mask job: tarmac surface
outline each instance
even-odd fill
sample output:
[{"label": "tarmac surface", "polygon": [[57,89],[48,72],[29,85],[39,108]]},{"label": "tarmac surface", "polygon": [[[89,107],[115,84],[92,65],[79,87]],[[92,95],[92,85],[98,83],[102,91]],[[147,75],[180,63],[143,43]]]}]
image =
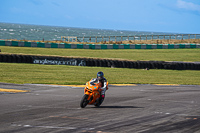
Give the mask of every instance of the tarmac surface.
[{"label": "tarmac surface", "polygon": [[200,86],[166,85],[146,85],[124,86],[118,86],[112,85],[106,93],[106,97],[102,105],[98,108],[91,105],[86,106],[86,108],[80,108],[80,101],[83,95],[83,87],[58,86],[56,85],[35,85],[27,84],[21,85],[0,83],[0,88],[3,90],[23,90],[21,91],[5,91],[0,92],[0,133],[11,133],[15,132],[20,133],[51,133],[69,132],[72,133],[109,133],[113,132],[122,133],[160,133],[164,132],[169,133],[200,133]]}]

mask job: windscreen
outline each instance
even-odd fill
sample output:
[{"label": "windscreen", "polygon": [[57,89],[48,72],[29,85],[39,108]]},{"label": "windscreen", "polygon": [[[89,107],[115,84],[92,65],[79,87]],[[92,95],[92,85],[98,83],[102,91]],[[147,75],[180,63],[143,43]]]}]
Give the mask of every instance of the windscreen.
[{"label": "windscreen", "polygon": [[95,85],[95,84],[99,83],[99,80],[95,78],[93,78],[90,82],[91,85]]}]

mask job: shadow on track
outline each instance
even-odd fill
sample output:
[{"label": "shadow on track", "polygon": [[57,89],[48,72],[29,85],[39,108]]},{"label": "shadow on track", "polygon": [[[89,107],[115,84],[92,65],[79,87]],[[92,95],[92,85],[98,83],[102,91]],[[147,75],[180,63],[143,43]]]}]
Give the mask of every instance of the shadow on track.
[{"label": "shadow on track", "polygon": [[119,108],[142,108],[144,107],[131,106],[101,106],[96,108],[113,108],[111,109],[116,108],[116,109]]}]

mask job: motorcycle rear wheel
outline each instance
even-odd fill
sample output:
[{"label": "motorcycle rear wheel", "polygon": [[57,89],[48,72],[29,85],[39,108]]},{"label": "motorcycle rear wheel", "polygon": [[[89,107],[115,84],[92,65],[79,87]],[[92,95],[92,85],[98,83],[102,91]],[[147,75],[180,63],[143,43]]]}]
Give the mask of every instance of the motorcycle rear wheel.
[{"label": "motorcycle rear wheel", "polygon": [[80,103],[80,107],[83,108],[85,108],[87,106],[88,102],[87,97],[88,99],[88,95],[85,94],[82,98]]},{"label": "motorcycle rear wheel", "polygon": [[104,100],[105,99],[100,97],[97,102],[94,106],[96,107],[100,107],[101,103],[102,104]]}]

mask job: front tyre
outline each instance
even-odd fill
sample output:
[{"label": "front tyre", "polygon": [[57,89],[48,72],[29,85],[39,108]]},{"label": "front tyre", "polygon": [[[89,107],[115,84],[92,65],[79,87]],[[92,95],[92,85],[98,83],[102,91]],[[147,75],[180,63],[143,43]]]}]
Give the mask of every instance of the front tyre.
[{"label": "front tyre", "polygon": [[87,97],[88,99],[88,95],[85,94],[82,98],[80,103],[80,107],[83,108],[85,108],[87,106],[88,102]]}]

